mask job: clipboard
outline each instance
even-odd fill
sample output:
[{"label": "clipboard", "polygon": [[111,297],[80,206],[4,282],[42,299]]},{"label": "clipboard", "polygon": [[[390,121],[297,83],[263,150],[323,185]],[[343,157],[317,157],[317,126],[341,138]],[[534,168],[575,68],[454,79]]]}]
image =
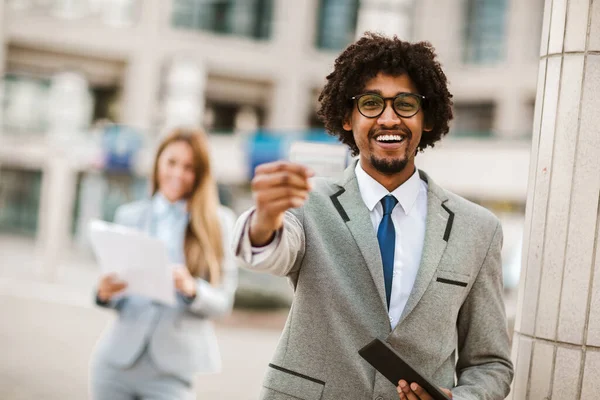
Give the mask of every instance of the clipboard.
[{"label": "clipboard", "polygon": [[160,240],[153,238],[142,232],[115,224],[93,219],[89,225],[89,231],[92,247],[103,274],[115,273],[129,285],[122,294],[132,294],[146,297],[164,304],[172,306],[176,305],[176,300],[172,268],[168,261],[167,250],[164,244]]}]

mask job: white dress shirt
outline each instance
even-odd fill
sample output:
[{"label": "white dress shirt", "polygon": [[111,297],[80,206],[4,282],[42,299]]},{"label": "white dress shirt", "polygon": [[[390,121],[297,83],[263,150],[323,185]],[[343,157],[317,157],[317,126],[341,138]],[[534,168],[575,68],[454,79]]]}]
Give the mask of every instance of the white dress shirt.
[{"label": "white dress shirt", "polygon": [[358,161],[355,171],[360,193],[363,201],[369,210],[371,221],[376,233],[383,216],[383,208],[380,200],[388,194],[393,195],[398,201],[391,214],[395,230],[394,268],[389,313],[390,324],[393,330],[398,323],[413,287],[419,269],[424,241],[427,211],[427,185],[420,177],[417,170],[408,180],[391,193],[384,187],[364,171]]},{"label": "white dress shirt", "polygon": [[[390,193],[387,189],[364,171],[359,161],[355,169],[359,190],[363,201],[370,213],[371,222],[376,233],[383,216],[382,198],[389,194],[393,195],[398,201],[391,214],[396,236],[394,258],[394,267],[390,305],[388,313],[391,326],[393,330],[398,323],[414,285],[420,264],[424,242],[427,211],[427,184],[421,180],[417,169],[407,181]],[[271,243],[263,247],[252,247],[252,264],[257,264],[266,259],[274,250],[280,242],[281,238],[279,232]]]},{"label": "white dress shirt", "polygon": [[187,211],[187,200],[182,200],[172,203],[168,200],[158,191],[152,198],[151,222],[149,233],[163,242],[167,248],[168,252],[169,261],[175,264],[185,264],[184,245],[185,231],[189,221],[189,214]]}]

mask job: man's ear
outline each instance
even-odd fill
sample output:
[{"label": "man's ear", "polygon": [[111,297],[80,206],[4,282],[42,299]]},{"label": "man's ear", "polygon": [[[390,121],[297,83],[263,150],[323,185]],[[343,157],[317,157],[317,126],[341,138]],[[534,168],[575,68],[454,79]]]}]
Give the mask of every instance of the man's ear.
[{"label": "man's ear", "polygon": [[423,131],[429,132],[433,130],[434,126],[433,121],[429,118],[426,115],[424,119]]},{"label": "man's ear", "polygon": [[346,131],[351,131],[352,129],[351,118],[351,114],[349,111],[343,119],[342,124],[342,128]]}]

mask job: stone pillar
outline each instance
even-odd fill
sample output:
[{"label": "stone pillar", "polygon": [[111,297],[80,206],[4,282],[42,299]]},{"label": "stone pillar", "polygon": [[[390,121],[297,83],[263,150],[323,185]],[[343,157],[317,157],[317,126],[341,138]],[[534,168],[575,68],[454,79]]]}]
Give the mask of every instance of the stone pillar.
[{"label": "stone pillar", "polygon": [[316,32],[316,25],[318,4],[316,0],[295,1],[275,0],[273,34],[273,40],[281,50],[283,63],[278,76],[274,80],[273,97],[270,105],[267,124],[269,128],[283,131],[307,128],[310,110],[310,86],[306,79],[305,64],[297,62],[305,57],[305,53],[313,47],[314,32]]},{"label": "stone pillar", "polygon": [[358,18],[356,32],[357,38],[361,37],[365,31],[375,31],[390,36],[397,35],[400,39],[407,40],[411,40],[412,36],[412,19],[413,4],[414,0],[361,0],[358,13]]},{"label": "stone pillar", "polygon": [[523,262],[513,345],[513,359],[516,369],[511,399],[596,399],[600,390],[600,261],[600,226],[599,207],[600,185],[600,135],[598,129],[600,114],[600,0],[546,0],[539,71],[524,239]]},{"label": "stone pillar", "polygon": [[167,131],[173,128],[182,126],[189,127],[197,127],[202,126],[202,119],[205,106],[205,91],[207,76],[205,69],[196,62],[188,60],[173,60],[166,78],[165,91],[165,97],[163,100],[163,110],[164,118],[163,129]]},{"label": "stone pillar", "polygon": [[83,140],[89,126],[92,114],[93,102],[85,77],[77,72],[60,72],[52,77],[48,98],[47,160],[43,170],[39,212],[38,217],[39,225],[36,244],[36,256],[38,272],[45,280],[53,281],[56,277],[70,243],[73,210],[76,194],[77,172],[74,165],[75,154],[71,153]]},{"label": "stone pillar", "polygon": [[306,52],[311,51],[316,25],[318,4],[316,0],[295,1],[283,0],[276,0],[275,4],[273,34],[273,41],[280,49],[282,56],[278,76],[274,77],[274,84],[272,100],[269,105],[269,112],[267,124],[269,128],[283,132],[287,131],[307,128],[310,111],[310,82],[307,81],[305,68],[306,64],[297,61],[306,58]]},{"label": "stone pillar", "polygon": [[169,6],[171,2],[166,2],[159,0],[144,0],[139,3],[140,16],[136,23],[143,32],[144,39],[136,48],[128,60],[123,86],[123,108],[122,123],[145,130],[154,126],[156,122],[158,109],[157,105],[160,82],[161,65],[163,53],[161,46],[157,45],[161,33],[166,28],[166,24],[169,19],[163,13],[170,12]]},{"label": "stone pillar", "polygon": [[36,254],[37,272],[44,280],[52,282],[57,278],[61,264],[66,259],[65,255],[69,249],[71,233],[72,215],[76,194],[77,172],[71,164],[67,152],[63,149],[54,149],[53,153],[43,171],[40,206],[38,217],[39,225],[36,243]]},{"label": "stone pillar", "polygon": [[246,133],[253,132],[259,128],[259,117],[255,108],[251,106],[242,106],[235,116],[234,128],[235,132]]},{"label": "stone pillar", "polygon": [[268,127],[275,130],[284,133],[288,131],[300,130],[308,127],[308,123],[311,105],[310,100],[310,87],[302,74],[298,72],[298,75],[281,78],[275,85],[273,97],[270,106],[270,114]]},{"label": "stone pillar", "polygon": [[56,74],[52,77],[47,101],[48,117],[48,126],[47,135],[51,141],[71,142],[81,138],[87,130],[91,122],[93,111],[93,99],[89,90],[89,86],[85,76],[76,72],[65,71]]}]

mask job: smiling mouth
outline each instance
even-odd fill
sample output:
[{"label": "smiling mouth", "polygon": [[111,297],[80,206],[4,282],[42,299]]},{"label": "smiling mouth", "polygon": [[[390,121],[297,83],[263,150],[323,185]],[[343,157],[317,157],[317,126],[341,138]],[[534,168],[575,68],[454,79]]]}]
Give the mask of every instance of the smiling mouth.
[{"label": "smiling mouth", "polygon": [[406,136],[398,135],[391,135],[383,134],[385,135],[380,135],[373,139],[379,143],[388,144],[396,144],[404,142],[406,140]]}]

